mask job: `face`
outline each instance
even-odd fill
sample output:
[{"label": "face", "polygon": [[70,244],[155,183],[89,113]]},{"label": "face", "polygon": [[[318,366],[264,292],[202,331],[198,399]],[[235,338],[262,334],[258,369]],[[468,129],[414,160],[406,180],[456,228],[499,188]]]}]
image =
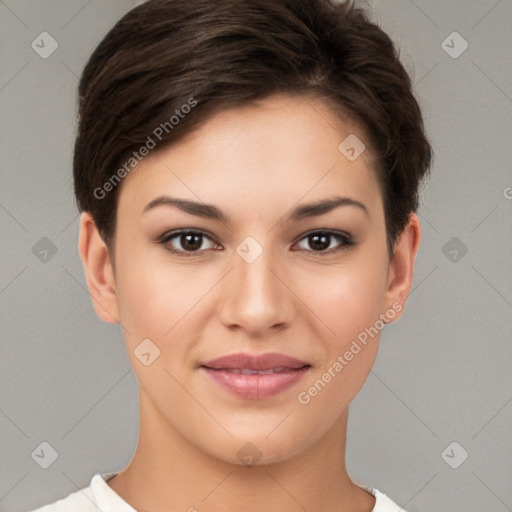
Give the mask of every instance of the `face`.
[{"label": "face", "polygon": [[[368,376],[376,355],[382,323],[397,318],[402,307],[390,290],[392,275],[387,249],[384,210],[371,151],[364,132],[354,123],[342,122],[323,102],[275,95],[252,106],[222,111],[178,144],[150,153],[123,182],[119,199],[115,247],[115,308],[125,331],[128,353],[140,384],[140,393],[152,411],[151,420],[221,460],[241,464],[241,448],[251,442],[261,454],[261,462],[281,461],[305,450],[333,429]],[[367,147],[357,159],[348,159],[338,147],[349,135],[355,135]]]}]

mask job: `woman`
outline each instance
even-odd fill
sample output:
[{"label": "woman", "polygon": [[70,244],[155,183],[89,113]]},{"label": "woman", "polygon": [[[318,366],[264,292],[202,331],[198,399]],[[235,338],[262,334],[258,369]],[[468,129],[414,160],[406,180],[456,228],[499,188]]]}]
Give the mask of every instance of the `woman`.
[{"label": "woman", "polygon": [[82,216],[79,248],[94,307],[101,320],[122,325],[128,353],[139,384],[140,423],[137,449],[129,465],[119,473],[95,474],[90,486],[38,511],[43,512],[71,510],[78,511],[293,511],[380,512],[402,510],[380,491],[351,481],[344,463],[349,404],[363,385],[376,357],[381,329],[401,316],[411,287],[414,263],[420,240],[417,188],[430,167],[431,151],[409,79],[388,36],[358,8],[325,0],[150,0],[126,14],[99,44],[84,70],[79,87],[79,123],[74,156],[75,193]]}]

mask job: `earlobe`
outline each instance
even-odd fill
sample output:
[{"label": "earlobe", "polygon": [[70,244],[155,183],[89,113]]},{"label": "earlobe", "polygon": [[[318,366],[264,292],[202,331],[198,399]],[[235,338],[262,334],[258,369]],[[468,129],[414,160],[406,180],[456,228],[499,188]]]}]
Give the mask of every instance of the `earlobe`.
[{"label": "earlobe", "polygon": [[99,233],[94,220],[88,211],[81,214],[80,226],[79,249],[80,256],[83,264],[88,286],[92,299],[94,308],[98,316],[107,323],[119,323],[120,319],[116,291],[114,274],[107,247],[104,242]]},{"label": "earlobe", "polygon": [[398,238],[395,244],[392,258],[389,267],[389,273],[388,288],[386,294],[386,310],[393,309],[399,314],[393,316],[395,321],[401,316],[411,289],[414,273],[414,265],[421,238],[421,230],[418,217],[415,213],[411,213],[408,223]]}]

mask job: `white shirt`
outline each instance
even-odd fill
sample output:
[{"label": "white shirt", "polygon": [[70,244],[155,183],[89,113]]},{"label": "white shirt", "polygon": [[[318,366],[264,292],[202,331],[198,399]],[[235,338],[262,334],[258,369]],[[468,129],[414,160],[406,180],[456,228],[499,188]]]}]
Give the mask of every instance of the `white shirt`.
[{"label": "white shirt", "polygon": [[[100,474],[98,473],[93,476],[90,486],[70,494],[66,497],[55,502],[28,512],[138,512],[128,504],[107,484],[107,481],[118,473],[112,473]],[[397,505],[384,494],[376,489],[357,484],[363,489],[372,494],[376,499],[376,503],[372,512],[407,512]]]}]

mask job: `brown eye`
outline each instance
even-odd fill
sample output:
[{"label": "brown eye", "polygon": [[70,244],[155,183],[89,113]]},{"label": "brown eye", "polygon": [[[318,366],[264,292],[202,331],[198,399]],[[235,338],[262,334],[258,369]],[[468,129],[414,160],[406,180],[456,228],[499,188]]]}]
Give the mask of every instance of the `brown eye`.
[{"label": "brown eye", "polygon": [[190,251],[195,251],[201,248],[202,242],[202,235],[194,233],[189,233],[187,234],[181,234],[178,239],[180,244],[185,250]]},{"label": "brown eye", "polygon": [[[202,252],[207,249],[218,248],[218,245],[205,233],[201,231],[189,230],[183,230],[176,232],[172,232],[165,235],[160,239],[160,243],[164,245],[170,252],[180,254],[187,256]],[[205,247],[204,246],[205,241],[209,241],[209,246]]]},{"label": "brown eye", "polygon": [[343,233],[332,231],[318,231],[314,232],[311,232],[301,239],[300,243],[306,241],[305,245],[300,248],[311,252],[328,253],[338,252],[354,244],[352,238],[348,235]]}]

